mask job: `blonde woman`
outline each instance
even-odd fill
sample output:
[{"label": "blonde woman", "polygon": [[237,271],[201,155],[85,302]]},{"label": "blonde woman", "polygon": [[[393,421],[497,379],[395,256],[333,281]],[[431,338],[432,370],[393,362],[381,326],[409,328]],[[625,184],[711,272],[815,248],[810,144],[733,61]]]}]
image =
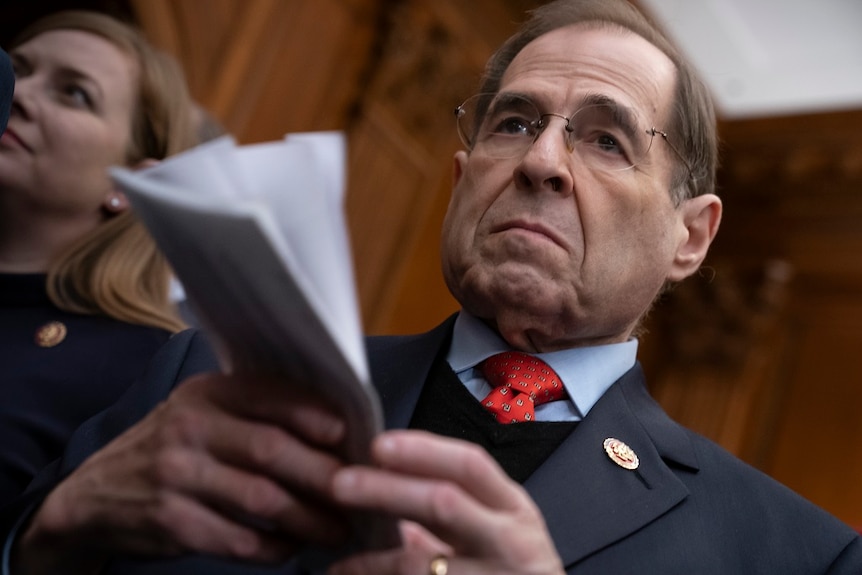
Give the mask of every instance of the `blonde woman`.
[{"label": "blonde woman", "polygon": [[8,128],[0,140],[0,438],[0,506],[23,490],[38,470],[57,457],[71,432],[84,420],[113,402],[144,369],[153,352],[184,326],[169,296],[170,269],[146,231],[131,213],[127,199],[112,186],[105,170],[112,165],[135,166],[148,159],[161,159],[195,144],[189,96],[182,74],[175,62],[149,45],[136,29],[99,13],[71,11],[52,14],[29,26],[9,48],[16,79]]}]

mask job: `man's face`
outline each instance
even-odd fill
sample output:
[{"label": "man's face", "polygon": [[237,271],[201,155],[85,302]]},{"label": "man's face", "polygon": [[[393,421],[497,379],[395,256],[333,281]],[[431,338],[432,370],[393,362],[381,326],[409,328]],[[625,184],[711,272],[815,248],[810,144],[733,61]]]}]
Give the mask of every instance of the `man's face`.
[{"label": "man's face", "polygon": [[[509,344],[524,350],[541,351],[626,340],[666,279],[678,280],[694,271],[677,266],[679,253],[687,239],[686,202],[678,210],[671,201],[670,186],[674,155],[658,136],[644,158],[632,169],[612,172],[585,165],[577,149],[570,153],[564,138],[565,120],[547,115],[548,126],[524,152],[508,159],[490,158],[479,143],[471,153],[458,152],[455,157],[455,183],[442,234],[443,271],[449,288],[466,310],[494,324]],[[673,64],[663,53],[640,37],[624,31],[569,26],[537,38],[519,53],[502,79],[500,93],[514,93],[530,98],[542,113],[571,117],[585,99],[610,101],[629,110],[639,130],[667,127],[676,74]]]}]

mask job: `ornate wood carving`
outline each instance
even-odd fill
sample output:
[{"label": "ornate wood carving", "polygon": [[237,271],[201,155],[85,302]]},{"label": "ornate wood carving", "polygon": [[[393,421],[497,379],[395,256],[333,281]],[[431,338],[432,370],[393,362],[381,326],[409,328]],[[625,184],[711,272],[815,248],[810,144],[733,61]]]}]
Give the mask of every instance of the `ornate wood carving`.
[{"label": "ornate wood carving", "polygon": [[717,441],[733,452],[750,460],[759,457],[772,420],[768,414],[768,406],[774,404],[777,382],[775,370],[785,350],[781,337],[792,270],[785,261],[772,261],[759,268],[744,269],[729,262],[717,263],[701,275],[681,283],[663,298],[651,320],[650,331],[655,330],[656,340],[650,332],[643,340],[645,347],[641,359],[653,365],[652,388],[655,397],[675,419]]},{"label": "ornate wood carving", "polygon": [[453,111],[456,104],[474,91],[481,65],[491,49],[477,43],[475,35],[463,36],[453,22],[461,22],[455,3],[414,0],[389,3],[380,39],[375,68],[368,78],[368,88],[361,103],[357,119],[351,127],[351,191],[348,204],[360,292],[366,327],[370,331],[405,331],[397,312],[405,298],[412,299],[418,291],[431,299],[445,290],[441,282],[414,284],[420,270],[439,270],[438,257],[417,259],[417,252],[428,255],[428,241],[436,249],[441,213],[438,206],[448,195],[447,183],[452,154],[456,148]]}]

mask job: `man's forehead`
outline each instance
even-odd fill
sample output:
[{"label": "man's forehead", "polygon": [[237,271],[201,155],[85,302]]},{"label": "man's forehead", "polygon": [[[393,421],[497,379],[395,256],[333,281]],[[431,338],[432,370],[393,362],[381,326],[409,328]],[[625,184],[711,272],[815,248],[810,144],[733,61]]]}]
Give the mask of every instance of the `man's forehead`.
[{"label": "man's forehead", "polygon": [[534,98],[552,97],[566,102],[548,102],[548,105],[569,105],[583,98],[585,93],[600,94],[651,117],[668,108],[673,99],[676,76],[676,69],[672,61],[661,50],[633,32],[614,26],[598,26],[594,24],[577,24],[553,30],[537,38],[525,46],[512,61],[502,78],[500,91],[529,91]]}]

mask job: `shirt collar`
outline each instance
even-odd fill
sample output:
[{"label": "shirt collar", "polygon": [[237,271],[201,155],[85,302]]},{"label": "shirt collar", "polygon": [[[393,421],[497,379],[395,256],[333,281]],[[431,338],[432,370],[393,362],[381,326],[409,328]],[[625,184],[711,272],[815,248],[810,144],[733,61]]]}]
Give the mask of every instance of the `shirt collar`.
[{"label": "shirt collar", "polygon": [[[566,390],[580,413],[585,416],[588,412],[609,387],[636,363],[638,341],[631,337],[627,342],[574,348],[552,352],[534,354],[550,365],[561,379]],[[447,357],[448,363],[457,374],[472,369],[491,355],[513,349],[496,332],[481,320],[462,310],[456,319],[451,345]]]}]

